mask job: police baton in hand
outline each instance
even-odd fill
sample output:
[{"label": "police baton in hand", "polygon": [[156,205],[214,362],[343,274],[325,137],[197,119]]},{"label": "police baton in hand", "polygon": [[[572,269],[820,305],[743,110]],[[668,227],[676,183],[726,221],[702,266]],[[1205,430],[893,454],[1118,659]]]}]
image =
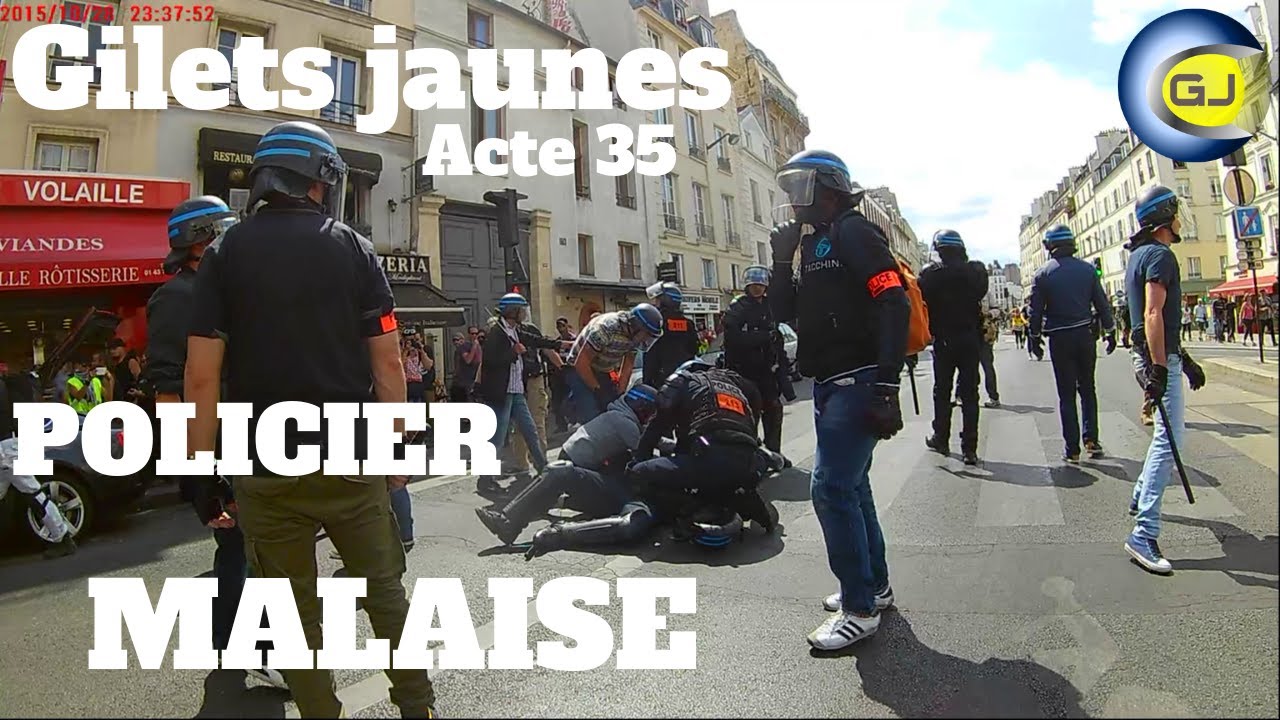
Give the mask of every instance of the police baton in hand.
[{"label": "police baton in hand", "polygon": [[910,380],[910,384],[912,391],[913,407],[916,415],[920,415],[920,410],[918,400],[918,393],[914,371],[918,364],[918,355],[913,355],[907,357],[907,366]]},{"label": "police baton in hand", "polygon": [[1162,421],[1182,484],[1189,504],[1194,504],[1195,500],[1188,479],[1176,442],[1172,428],[1162,399],[1156,399],[1156,406]]}]

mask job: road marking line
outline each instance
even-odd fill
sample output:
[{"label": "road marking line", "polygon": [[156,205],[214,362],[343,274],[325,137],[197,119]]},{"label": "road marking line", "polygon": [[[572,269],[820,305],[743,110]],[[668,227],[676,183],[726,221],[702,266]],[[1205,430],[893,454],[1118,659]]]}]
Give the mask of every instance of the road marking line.
[{"label": "road marking line", "polygon": [[[384,672],[377,672],[367,678],[339,690],[337,694],[345,709],[348,716],[352,716],[389,699],[390,683]],[[643,561],[633,556],[618,556],[586,577],[609,581],[632,574],[643,566]],[[493,625],[492,621],[474,629],[480,649],[486,652],[494,647]],[[526,608],[526,630],[538,624],[535,598]],[[290,702],[285,707],[285,718],[301,718],[294,703]],[[431,670],[428,674],[434,683],[440,676],[453,670]]]},{"label": "road marking line", "polygon": [[[987,425],[985,436],[991,439],[986,445],[989,461],[1025,465],[1026,471],[1019,470],[1019,479],[990,477],[981,480],[975,525],[981,527],[1010,527],[1015,526],[1066,525],[1056,487],[1052,480],[1046,455],[1038,432],[1025,439],[1027,422],[1009,414],[993,415]],[[993,448],[999,450],[993,458],[990,452]]]}]

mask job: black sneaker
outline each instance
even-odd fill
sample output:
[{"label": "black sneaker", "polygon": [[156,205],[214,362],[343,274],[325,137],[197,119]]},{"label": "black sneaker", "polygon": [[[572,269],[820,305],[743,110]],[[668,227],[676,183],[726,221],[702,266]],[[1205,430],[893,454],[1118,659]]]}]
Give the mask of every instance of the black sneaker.
[{"label": "black sneaker", "polygon": [[1105,450],[1097,440],[1086,440],[1083,447],[1091,459],[1099,459],[1105,457]]},{"label": "black sneaker", "polygon": [[519,530],[515,528],[508,518],[500,512],[487,508],[477,508],[475,512],[482,524],[505,545],[512,545],[519,536]]},{"label": "black sneaker", "polygon": [[966,450],[962,452],[962,458],[965,465],[974,466],[979,465],[979,459],[975,450]]},{"label": "black sneaker", "polygon": [[1130,516],[1136,516],[1139,510],[1137,501],[1131,501],[1128,512]]},{"label": "black sneaker", "polygon": [[1062,456],[1063,462],[1074,465],[1078,464],[1080,460],[1080,452],[1064,452]]},{"label": "black sneaker", "polygon": [[925,439],[926,446],[931,450],[945,456],[949,454],[949,448],[945,441],[939,439],[935,436],[930,436]]}]

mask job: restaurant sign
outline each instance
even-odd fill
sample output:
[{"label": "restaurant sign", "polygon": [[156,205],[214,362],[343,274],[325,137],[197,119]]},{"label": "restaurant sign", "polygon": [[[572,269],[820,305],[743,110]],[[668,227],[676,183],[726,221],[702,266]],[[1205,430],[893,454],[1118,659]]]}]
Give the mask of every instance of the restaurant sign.
[{"label": "restaurant sign", "polygon": [[430,284],[430,260],[428,256],[416,255],[393,254],[389,255],[378,255],[379,265],[386,275],[389,283],[394,284],[414,284],[425,285]]}]

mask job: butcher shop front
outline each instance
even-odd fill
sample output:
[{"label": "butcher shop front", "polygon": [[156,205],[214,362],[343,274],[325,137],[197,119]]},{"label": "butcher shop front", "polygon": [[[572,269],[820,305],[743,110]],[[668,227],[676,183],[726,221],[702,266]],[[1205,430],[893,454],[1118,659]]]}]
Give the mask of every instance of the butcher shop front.
[{"label": "butcher shop front", "polygon": [[112,312],[122,318],[116,334],[132,349],[142,352],[146,342],[145,305],[156,286],[168,279],[160,265],[168,250],[166,224],[171,208],[190,197],[190,185],[187,181],[91,174],[0,171],[0,361],[15,369],[43,363],[45,350],[51,349],[89,306]]}]

